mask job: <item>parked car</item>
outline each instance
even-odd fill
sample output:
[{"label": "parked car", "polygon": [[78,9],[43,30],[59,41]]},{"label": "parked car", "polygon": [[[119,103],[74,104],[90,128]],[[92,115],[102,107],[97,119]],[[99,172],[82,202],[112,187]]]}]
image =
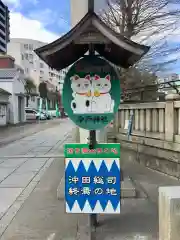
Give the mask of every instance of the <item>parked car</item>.
[{"label": "parked car", "polygon": [[34,109],[29,108],[25,108],[26,118],[28,120],[39,120],[37,119],[42,120],[46,120],[47,118],[45,114]]},{"label": "parked car", "polygon": [[52,119],[52,118],[51,114],[47,111],[46,110],[42,110],[42,113],[45,114],[45,115],[48,120]]}]

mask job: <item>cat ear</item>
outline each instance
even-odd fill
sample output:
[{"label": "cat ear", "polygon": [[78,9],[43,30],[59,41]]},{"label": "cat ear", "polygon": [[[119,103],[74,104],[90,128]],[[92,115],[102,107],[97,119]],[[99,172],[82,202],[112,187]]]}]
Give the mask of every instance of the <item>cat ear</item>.
[{"label": "cat ear", "polygon": [[94,80],[99,80],[100,78],[100,76],[96,75],[94,76]]},{"label": "cat ear", "polygon": [[109,81],[110,81],[110,75],[109,74],[104,78]]},{"label": "cat ear", "polygon": [[90,80],[91,79],[90,75],[87,75],[85,78],[85,79]]},{"label": "cat ear", "polygon": [[78,80],[79,78],[79,76],[77,75],[75,75],[70,78],[71,81]]}]

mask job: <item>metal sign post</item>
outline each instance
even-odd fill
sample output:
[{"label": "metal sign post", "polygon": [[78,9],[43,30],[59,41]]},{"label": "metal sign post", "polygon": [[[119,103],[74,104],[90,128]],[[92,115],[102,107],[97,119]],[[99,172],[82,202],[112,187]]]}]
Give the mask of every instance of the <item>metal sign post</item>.
[{"label": "metal sign post", "polygon": [[[89,148],[91,149],[95,149],[95,146],[97,142],[96,139],[96,131],[94,130],[90,130],[89,135]],[[89,220],[90,226],[90,230],[91,230],[98,225],[97,216],[97,214],[90,214]],[[89,55],[93,56],[94,55],[95,55],[94,47],[93,44],[90,44],[89,47]],[[94,1],[90,0],[88,4],[89,4],[88,8],[92,10],[94,10]]]},{"label": "metal sign post", "polygon": [[97,143],[94,149],[89,149],[89,144],[79,143],[71,144],[66,144],[64,149],[65,159],[65,189],[66,211],[68,213],[76,213],[89,214],[90,218],[89,217],[90,221],[91,233],[97,223],[96,214],[120,214],[120,187],[121,189],[120,180],[120,144],[116,143],[108,144],[110,143]]},{"label": "metal sign post", "polygon": [[[89,142],[83,146],[86,141],[87,137],[80,139],[81,145],[75,144],[69,147],[65,145],[66,150],[72,152],[72,158],[67,157],[66,162],[66,175],[65,179],[66,189],[66,193],[67,213],[80,213],[89,214],[88,223],[89,231],[92,238],[98,224],[97,215],[102,213],[115,214],[120,214],[120,144],[103,144],[97,143],[96,135],[98,130],[104,129],[113,119],[115,114],[118,110],[120,102],[120,81],[114,68],[105,60],[100,57],[95,55],[94,45],[89,43],[89,55],[85,56],[73,64],[66,75],[63,87],[63,102],[64,108],[70,118],[80,129],[83,133],[83,129],[87,130]],[[67,151],[64,155],[67,156]],[[107,155],[108,152],[112,154]]]},{"label": "metal sign post", "polygon": [[[92,149],[90,150],[95,149],[96,141],[96,131],[94,130],[90,130],[89,141],[89,148]],[[90,214],[89,223],[90,221],[90,228],[93,229],[93,227],[97,227],[98,223],[97,218],[97,214]]]}]

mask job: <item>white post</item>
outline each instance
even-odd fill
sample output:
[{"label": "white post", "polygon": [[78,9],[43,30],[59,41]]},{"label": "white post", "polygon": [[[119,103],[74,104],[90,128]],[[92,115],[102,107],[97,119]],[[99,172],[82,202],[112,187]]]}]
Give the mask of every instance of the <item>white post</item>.
[{"label": "white post", "polygon": [[[88,11],[88,0],[71,0],[71,26],[72,28],[85,16]],[[89,131],[82,129],[79,128],[80,142],[81,143],[87,143],[87,139],[89,136]]]},{"label": "white post", "polygon": [[170,187],[160,187],[159,190],[159,240],[179,240],[180,238],[180,230],[179,226],[180,222],[180,187],[178,186],[172,186]]},{"label": "white post", "polygon": [[[72,28],[85,16],[88,11],[88,0],[71,0],[71,26]],[[89,131],[82,129],[79,128],[80,134],[80,143],[87,143],[87,141],[89,137]],[[102,138],[100,137],[104,134],[102,132],[98,131],[97,132],[96,136],[97,138],[97,142],[103,142]],[[101,136],[98,135],[100,134]]]},{"label": "white post", "polygon": [[88,11],[88,0],[71,0],[71,26],[72,28],[85,16]]}]

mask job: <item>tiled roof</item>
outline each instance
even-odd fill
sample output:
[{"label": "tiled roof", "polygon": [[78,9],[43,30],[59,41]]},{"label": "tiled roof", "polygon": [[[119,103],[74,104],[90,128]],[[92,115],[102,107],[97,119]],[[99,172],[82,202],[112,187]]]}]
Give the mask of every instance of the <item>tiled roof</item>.
[{"label": "tiled roof", "polygon": [[0,79],[12,79],[16,76],[17,72],[17,70],[15,69],[0,69]]}]

